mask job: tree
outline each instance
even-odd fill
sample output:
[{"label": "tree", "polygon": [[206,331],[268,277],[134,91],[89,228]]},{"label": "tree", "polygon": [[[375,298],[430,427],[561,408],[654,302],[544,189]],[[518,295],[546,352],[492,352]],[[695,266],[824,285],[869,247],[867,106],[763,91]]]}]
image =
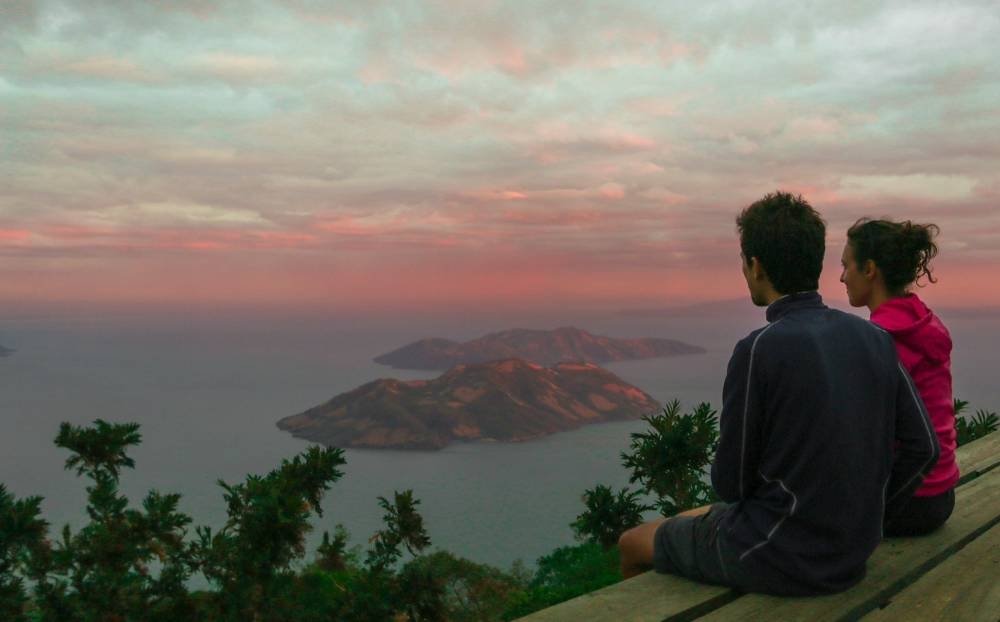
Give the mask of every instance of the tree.
[{"label": "tree", "polygon": [[642,514],[655,508],[653,506],[640,502],[641,492],[631,491],[627,488],[620,490],[616,495],[609,486],[599,485],[592,489],[585,491],[583,498],[586,508],[571,525],[578,539],[599,543],[606,550],[616,545],[621,534],[642,522]]},{"label": "tree", "polygon": [[286,610],[279,605],[283,592],[292,588],[295,574],[290,565],[305,555],[305,535],[312,529],[309,520],[313,512],[322,516],[321,497],[343,473],[339,469],[345,462],[341,449],[314,446],[263,476],[251,475],[242,484],[232,485],[220,481],[227,507],[228,519],[224,527],[214,534],[208,527],[198,527],[194,552],[207,579],[219,587],[214,599],[221,620],[240,620],[267,621],[288,619]]},{"label": "tree", "polygon": [[41,497],[34,496],[23,499],[18,499],[8,492],[4,485],[0,484],[0,619],[12,622],[20,622],[27,619],[24,615],[24,605],[28,601],[22,576],[27,572],[28,557],[44,548],[48,524],[40,518],[40,509]]},{"label": "tree", "polygon": [[422,566],[405,566],[398,574],[395,568],[405,552],[415,557],[430,545],[430,539],[425,529],[422,516],[415,510],[420,502],[413,497],[412,489],[401,492],[395,490],[392,502],[381,496],[377,501],[384,511],[383,520],[385,526],[370,538],[371,547],[366,557],[364,570],[355,574],[348,590],[350,596],[345,618],[362,622],[387,620],[400,613],[410,621],[432,621],[444,619],[444,587]]},{"label": "tree", "polygon": [[135,467],[126,450],[141,442],[138,423],[114,424],[97,419],[92,427],[79,427],[63,422],[54,444],[71,451],[65,467],[89,478],[87,512],[90,522],[74,534],[67,525],[63,530],[61,539],[54,547],[38,549],[31,560],[31,575],[35,583],[36,602],[41,619],[63,622],[177,620],[194,612],[184,584],[195,565],[189,554],[184,541],[190,518],[177,510],[180,495],[151,491],[142,502],[142,510],[128,509],[128,499],[120,494],[118,488],[121,469]]},{"label": "tree", "polygon": [[657,507],[662,515],[669,516],[683,510],[707,504],[716,500],[714,491],[707,481],[708,469],[717,449],[719,436],[717,414],[708,403],[700,403],[692,413],[681,413],[679,401],[675,400],[665,406],[663,414],[644,417],[651,430],[631,434],[630,451],[621,454],[625,467],[631,470],[630,483],[640,483],[642,490],[656,497]]},{"label": "tree", "polygon": [[401,546],[414,556],[431,544],[423,524],[423,517],[415,510],[420,501],[414,499],[412,489],[401,492],[395,491],[392,504],[385,497],[378,497],[379,504],[385,512],[383,519],[386,526],[372,537],[371,541],[374,545],[369,554],[368,561],[369,566],[377,570],[384,570],[396,562],[402,555]]},{"label": "tree", "polygon": [[337,572],[345,570],[348,564],[347,553],[348,532],[342,525],[338,524],[335,529],[332,541],[328,532],[324,532],[322,541],[317,550],[317,557],[315,563],[318,569],[328,572]]}]

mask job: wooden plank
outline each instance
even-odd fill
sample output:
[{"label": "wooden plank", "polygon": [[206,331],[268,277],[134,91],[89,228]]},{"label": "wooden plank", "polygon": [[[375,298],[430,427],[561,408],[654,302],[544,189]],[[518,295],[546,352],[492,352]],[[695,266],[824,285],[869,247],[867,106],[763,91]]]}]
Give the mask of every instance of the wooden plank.
[{"label": "wooden plank", "polygon": [[778,620],[815,622],[855,620],[886,602],[893,596],[966,544],[1000,522],[1000,469],[994,469],[957,489],[955,511],[947,523],[935,533],[918,538],[894,539],[883,542],[869,561],[867,576],[860,584],[840,594],[807,598],[782,598],[753,594],[742,597],[700,619],[706,622],[728,622],[748,620]]},{"label": "wooden plank", "polygon": [[985,472],[997,467],[1000,463],[1000,431],[987,435],[958,448],[956,452],[956,458],[961,474],[960,483],[967,482]]},{"label": "wooden plank", "polygon": [[706,612],[730,602],[737,597],[737,593],[727,588],[698,583],[675,576],[647,572],[636,577],[531,614],[520,619],[524,622],[660,622],[671,615],[679,619],[691,620]]},{"label": "wooden plank", "polygon": [[974,540],[894,598],[888,606],[864,617],[863,622],[920,621],[970,621],[997,622],[1000,618],[1000,526],[995,526],[986,533]]},{"label": "wooden plank", "polygon": [[[526,622],[579,622],[583,621],[680,622],[707,614],[737,599],[738,593],[721,587],[705,585],[677,577],[650,572],[521,618]],[[848,593],[853,594],[872,582],[874,575],[879,575],[880,586],[873,593],[894,593],[914,578],[913,568],[923,572],[934,564],[921,564],[921,556],[937,555],[939,559],[954,550],[976,530],[975,521],[984,515],[982,508],[976,510],[965,498],[982,488],[982,484],[968,493],[959,492],[956,512],[950,523],[963,514],[965,525],[945,526],[946,534],[934,534],[934,544],[922,545],[918,553],[906,553],[906,541],[891,541],[881,547],[869,564],[869,578]],[[957,449],[956,458],[963,473],[963,481],[968,481],[1000,464],[1000,432],[981,438]],[[743,598],[762,601],[753,611],[767,619],[772,619],[769,597],[754,595]],[[788,619],[818,620],[839,618],[827,618],[811,613],[798,617],[793,612]],[[892,582],[894,567],[906,570],[903,582]],[[862,597],[862,613],[876,606]],[[905,552],[905,562],[892,564],[892,560]],[[738,604],[734,603],[720,610],[720,616]],[[807,600],[839,599],[843,595]],[[994,503],[1000,516],[1000,500]],[[738,616],[730,618],[723,616],[719,619],[743,619]],[[781,602],[800,599],[776,599]],[[890,584],[890,590],[885,589],[884,584]]]}]

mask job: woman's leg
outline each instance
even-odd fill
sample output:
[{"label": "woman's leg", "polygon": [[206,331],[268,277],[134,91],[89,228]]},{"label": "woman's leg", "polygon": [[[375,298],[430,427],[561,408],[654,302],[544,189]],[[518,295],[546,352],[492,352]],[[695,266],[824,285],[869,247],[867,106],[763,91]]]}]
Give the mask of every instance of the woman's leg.
[{"label": "woman's leg", "polygon": [[889,537],[904,537],[924,535],[937,529],[947,521],[953,511],[955,500],[954,490],[950,490],[946,493],[931,497],[913,497],[892,514],[885,517],[884,524],[884,536]]}]

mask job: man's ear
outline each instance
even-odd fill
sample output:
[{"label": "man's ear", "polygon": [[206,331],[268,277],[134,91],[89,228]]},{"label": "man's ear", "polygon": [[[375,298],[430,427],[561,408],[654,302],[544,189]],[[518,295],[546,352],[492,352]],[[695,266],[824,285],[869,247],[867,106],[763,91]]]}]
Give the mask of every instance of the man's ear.
[{"label": "man's ear", "polygon": [[759,281],[766,279],[767,275],[765,270],[762,264],[756,256],[749,258],[750,273],[754,280]]}]

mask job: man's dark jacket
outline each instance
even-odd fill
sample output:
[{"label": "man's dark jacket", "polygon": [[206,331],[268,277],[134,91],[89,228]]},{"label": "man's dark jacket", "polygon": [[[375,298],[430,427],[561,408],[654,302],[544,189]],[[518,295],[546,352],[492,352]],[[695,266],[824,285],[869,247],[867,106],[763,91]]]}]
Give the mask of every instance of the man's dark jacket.
[{"label": "man's dark jacket", "polygon": [[732,504],[720,524],[721,535],[742,566],[762,583],[762,590],[781,594],[813,594],[840,591],[858,582],[864,575],[866,561],[881,540],[884,508],[907,500],[936,461],[939,453],[936,435],[912,382],[898,360],[891,336],[870,322],[825,306],[817,292],[806,292],[783,297],[767,308],[767,324],[736,344],[724,385],[720,444],[712,471],[712,484],[722,499]]}]

